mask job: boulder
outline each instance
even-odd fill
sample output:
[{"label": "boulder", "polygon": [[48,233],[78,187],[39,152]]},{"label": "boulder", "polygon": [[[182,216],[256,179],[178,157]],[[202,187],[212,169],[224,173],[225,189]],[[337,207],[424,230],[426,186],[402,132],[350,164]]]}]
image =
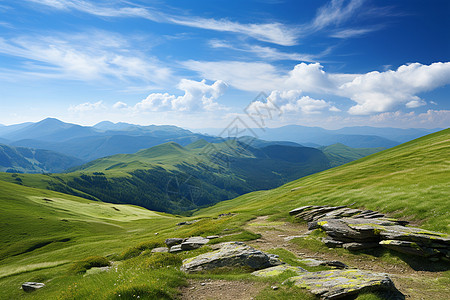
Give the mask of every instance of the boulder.
[{"label": "boulder", "polygon": [[352,251],[356,251],[368,249],[375,248],[379,246],[379,243],[377,242],[360,243],[358,242],[352,242],[350,243],[345,243],[341,246],[345,249]]},{"label": "boulder", "polygon": [[223,244],[219,250],[207,253],[191,258],[184,260],[181,269],[186,272],[195,272],[213,269],[223,267],[248,267],[252,269],[257,270],[281,264],[281,263],[278,259],[269,257],[268,255],[261,251],[248,246],[241,242],[229,242]]},{"label": "boulder", "polygon": [[298,261],[304,264],[311,267],[324,266],[328,266],[339,269],[345,269],[349,267],[345,264],[339,261],[334,260],[332,261],[324,260],[326,261],[310,258],[306,258]]},{"label": "boulder", "polygon": [[[295,216],[301,217],[307,220],[313,219],[313,221],[308,223],[308,229],[312,230],[317,229],[322,229],[327,233],[328,237],[321,240],[329,247],[343,247],[349,250],[362,250],[382,246],[397,251],[412,255],[427,257],[440,257],[449,259],[450,245],[450,236],[447,234],[425,230],[420,228],[410,227],[405,227],[409,222],[388,218],[378,212],[369,210],[364,211],[340,207],[318,206],[310,206],[296,211],[302,211]],[[326,211],[324,214],[319,213]]]},{"label": "boulder", "polygon": [[181,245],[176,245],[172,246],[169,250],[169,253],[175,253],[183,251],[181,247]]},{"label": "boulder", "polygon": [[284,265],[280,265],[259,270],[253,272],[252,275],[260,277],[272,277],[280,275],[284,272],[286,271],[290,271],[295,273],[298,274],[303,273],[308,271],[302,268],[293,266],[286,264],[282,264]]},{"label": "boulder", "polygon": [[196,249],[201,247],[209,242],[209,239],[201,237],[202,236],[198,236],[196,237],[192,237],[187,239],[181,243],[181,249],[184,250],[191,250]]},{"label": "boulder", "polygon": [[298,287],[308,289],[309,291],[322,299],[336,299],[364,292],[386,290],[396,291],[394,284],[386,274],[374,273],[366,271],[352,269],[350,270],[337,270],[301,273],[297,276],[288,279],[287,281],[291,282]]},{"label": "boulder", "polygon": [[166,247],[156,247],[158,248],[153,248],[151,251],[151,253],[164,253],[169,251],[170,250]]},{"label": "boulder", "polygon": [[427,257],[435,255],[433,254],[438,254],[438,252],[435,253],[432,249],[430,249],[423,247],[419,246],[417,243],[413,242],[394,240],[384,240],[379,243],[383,247],[406,254],[414,255],[418,256]]},{"label": "boulder", "polygon": [[27,292],[31,292],[41,288],[44,287],[45,287],[45,285],[44,283],[32,282],[26,282],[22,284],[22,287],[23,291]]},{"label": "boulder", "polygon": [[216,239],[221,237],[217,235],[212,235],[210,236],[205,237],[210,240],[212,239]]},{"label": "boulder", "polygon": [[165,243],[169,248],[175,245],[181,244],[185,239],[181,238],[169,238],[165,240]]}]

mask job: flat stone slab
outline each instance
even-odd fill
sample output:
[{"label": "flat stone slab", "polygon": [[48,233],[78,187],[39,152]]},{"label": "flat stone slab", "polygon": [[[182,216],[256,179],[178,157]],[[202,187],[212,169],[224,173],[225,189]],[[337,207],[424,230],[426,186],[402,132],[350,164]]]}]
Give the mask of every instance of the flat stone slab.
[{"label": "flat stone slab", "polygon": [[164,253],[169,251],[169,248],[165,247],[156,247],[158,248],[153,248],[151,251],[151,253]]},{"label": "flat stone slab", "polygon": [[45,287],[45,285],[44,283],[32,282],[26,282],[22,284],[22,287],[23,291],[27,292],[31,292],[41,288]]},{"label": "flat stone slab", "polygon": [[182,265],[181,270],[187,272],[195,272],[213,269],[223,267],[249,267],[255,270],[266,268],[281,264],[279,260],[266,254],[266,253],[248,246],[241,242],[229,242],[222,244],[220,249],[191,258],[184,260]]},{"label": "flat stone slab", "polygon": [[327,266],[340,269],[345,269],[349,267],[345,264],[339,261],[335,260],[329,261],[330,260],[325,260],[325,261],[312,258],[305,258],[307,259],[303,259],[299,260],[299,262],[311,267],[323,266]]},{"label": "flat stone slab", "polygon": [[395,286],[387,274],[375,273],[360,270],[353,269],[349,270],[337,270],[303,273],[288,279],[288,281],[293,282],[295,286],[307,289],[312,293],[322,299],[336,299],[351,295],[358,294],[364,292],[383,290],[396,290]]},{"label": "flat stone slab", "polygon": [[252,275],[260,277],[271,277],[281,275],[283,272],[288,271],[295,272],[293,273],[300,274],[308,271],[300,267],[290,266],[292,265],[282,264],[284,265],[280,265],[259,270],[253,272]]},{"label": "flat stone slab", "polygon": [[191,250],[199,248],[209,242],[209,239],[199,236],[195,237],[193,237],[189,238],[181,243],[181,249],[184,250]]}]

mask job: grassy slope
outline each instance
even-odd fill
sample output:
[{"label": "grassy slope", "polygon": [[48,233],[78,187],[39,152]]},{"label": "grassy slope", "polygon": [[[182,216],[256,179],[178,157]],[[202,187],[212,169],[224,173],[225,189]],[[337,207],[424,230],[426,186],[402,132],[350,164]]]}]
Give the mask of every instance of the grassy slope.
[{"label": "grassy slope", "polygon": [[[269,146],[263,150],[251,148],[235,141],[213,144],[200,140],[187,147],[183,147],[173,142],[163,144],[131,154],[120,154],[98,159],[82,166],[70,173],[47,175],[49,176],[22,174],[15,177],[10,174],[0,174],[0,180],[19,182],[26,186],[50,189],[70,194],[113,203],[125,203],[138,205],[154,210],[176,213],[223,201],[251,191],[276,187],[294,179],[329,168],[329,162],[323,153],[316,149],[310,148],[279,146]],[[290,150],[280,157],[273,156],[272,148],[276,149],[280,148]]]},{"label": "grassy slope", "polygon": [[352,148],[340,143],[339,143],[324,147],[320,147],[319,149],[322,150],[329,159],[333,167],[345,164],[355,160],[357,160],[369,155],[376,153],[386,149],[382,147],[374,148]]},{"label": "grassy slope", "polygon": [[[144,255],[124,261],[116,271],[85,277],[68,273],[70,263],[91,255],[103,255],[118,254],[131,245],[130,253],[142,246],[135,246],[141,242],[162,242],[166,237],[218,234],[240,232],[242,224],[257,215],[275,215],[286,216],[288,210],[303,204],[350,204],[355,202],[354,206],[390,211],[400,216],[424,221],[423,227],[448,232],[449,209],[448,198],[449,189],[448,182],[449,163],[446,159],[448,155],[450,131],[446,130],[388,150],[384,151],[350,164],[309,176],[273,190],[256,192],[197,211],[197,217],[210,217],[189,226],[175,226],[179,221],[187,219],[154,213],[137,207],[99,203],[50,191],[29,188],[0,181],[0,231],[1,247],[0,288],[2,297],[6,299],[31,298],[38,299],[133,299],[134,294],[148,294],[147,299],[166,299],[177,292],[173,289],[183,283],[183,276],[173,267],[166,268],[165,264],[178,265],[182,258],[196,253],[185,253],[172,256]],[[31,294],[24,293],[17,288],[25,281],[41,281],[47,284],[46,288]],[[232,240],[256,238],[251,234],[245,231],[237,235],[221,238]],[[240,213],[234,216],[216,218],[218,214],[232,211]],[[240,275],[233,279],[248,277]],[[118,293],[125,297],[118,298]]]},{"label": "grassy slope", "polygon": [[253,212],[257,214],[272,214],[277,212],[286,214],[289,209],[308,204],[328,204],[333,205],[342,204],[389,212],[395,216],[409,219],[422,224],[426,228],[450,233],[449,221],[450,207],[449,197],[450,191],[450,163],[449,159],[450,149],[450,129],[441,131],[372,155],[351,163],[315,174],[289,183],[281,187],[268,191],[260,191],[244,195],[233,200],[222,202],[214,206],[197,212],[198,215],[212,214],[229,211],[238,212]]}]

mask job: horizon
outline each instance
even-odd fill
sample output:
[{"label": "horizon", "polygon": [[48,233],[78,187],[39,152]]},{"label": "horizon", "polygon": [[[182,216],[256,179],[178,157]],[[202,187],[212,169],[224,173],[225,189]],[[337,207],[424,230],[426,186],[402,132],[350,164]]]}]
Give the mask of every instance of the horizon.
[{"label": "horizon", "polygon": [[0,5],[4,18],[0,23],[0,88],[2,92],[0,123],[7,125],[39,121],[51,116],[68,123],[92,126],[105,120],[143,125],[172,125],[192,130],[206,128],[225,128],[239,117],[252,124],[254,114],[267,107],[276,113],[261,121],[265,127],[274,128],[290,125],[325,128],[330,130],[356,126],[407,128],[448,128],[450,123],[450,35],[441,28],[450,28],[450,2],[443,0],[429,2],[405,0],[396,1],[350,0],[309,1],[277,0],[225,1],[185,3],[147,3],[141,0],[127,1],[58,0],[50,1],[27,0],[19,2],[7,0]]},{"label": "horizon", "polygon": [[[172,124],[140,124],[120,121],[114,122],[107,120],[100,121],[92,124],[85,124],[69,122],[59,119],[55,117],[47,117],[35,122],[23,122],[19,123],[7,124],[0,123],[0,126],[11,126],[25,124],[25,123],[34,124],[50,119],[56,120],[68,124],[77,125],[85,127],[94,127],[99,124],[105,122],[110,123],[116,125],[121,123],[126,124],[133,126],[173,126],[181,128],[187,130],[191,131],[198,130],[223,130],[225,127],[212,127],[194,128],[184,127]],[[289,124],[285,125],[272,127],[270,126],[263,127],[268,129],[272,129],[290,126],[297,126],[313,128],[319,128],[327,130],[338,130],[346,128],[355,127],[364,127],[379,128],[410,129],[414,129],[421,130],[419,129],[430,130],[443,130],[448,128],[436,127],[431,128],[421,127],[403,127],[381,126],[377,127],[377,126],[358,125],[352,126],[345,126],[337,128],[332,129],[324,127],[318,126],[310,126],[295,124]],[[251,129],[263,129],[260,127],[255,127]]]}]

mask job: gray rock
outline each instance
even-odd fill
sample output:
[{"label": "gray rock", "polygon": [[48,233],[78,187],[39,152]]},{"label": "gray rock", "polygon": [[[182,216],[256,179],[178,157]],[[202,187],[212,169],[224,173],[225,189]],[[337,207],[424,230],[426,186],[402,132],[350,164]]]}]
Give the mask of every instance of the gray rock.
[{"label": "gray rock", "polygon": [[151,253],[164,253],[169,251],[170,250],[166,247],[156,247],[158,248],[153,248],[151,251]]},{"label": "gray rock", "polygon": [[355,242],[351,242],[353,243],[345,243],[341,246],[344,248],[351,251],[355,251],[368,249],[375,248],[379,246],[379,243],[377,242],[361,243]]},{"label": "gray rock", "polygon": [[248,267],[257,270],[281,264],[281,261],[269,257],[268,255],[261,251],[248,246],[241,242],[230,242],[222,244],[221,248],[218,250],[200,255],[195,257],[184,260],[181,269],[186,272],[194,272],[208,270],[223,267]]},{"label": "gray rock", "polygon": [[210,240],[212,239],[216,239],[221,237],[217,235],[212,235],[210,236],[205,237]]},{"label": "gray rock", "polygon": [[369,291],[388,290],[396,291],[394,284],[386,274],[373,273],[360,270],[353,269],[351,270],[336,270],[316,272],[311,272],[303,273],[289,279],[288,281],[293,282],[295,286],[302,288],[308,289],[309,291],[322,299],[336,299]]},{"label": "gray rock", "polygon": [[26,282],[22,284],[22,287],[23,291],[27,292],[31,292],[41,288],[44,287],[45,287],[45,285],[44,283],[30,282]]},{"label": "gray rock", "polygon": [[435,253],[432,249],[431,249],[419,246],[418,244],[414,242],[394,240],[384,240],[379,243],[379,244],[384,247],[390,249],[403,253],[407,254],[420,256],[427,257],[432,256],[438,254],[437,250]]},{"label": "gray rock", "polygon": [[198,236],[199,237],[194,237],[188,238],[188,239],[181,243],[181,249],[184,250],[191,250],[196,249],[201,247],[209,242],[209,239]]},{"label": "gray rock", "polygon": [[321,206],[309,205],[308,206],[304,206],[297,208],[294,209],[289,212],[290,215],[296,215],[302,212],[316,207],[320,207]]},{"label": "gray rock", "polygon": [[176,245],[172,246],[169,250],[169,253],[175,253],[183,251],[181,247],[181,245]]},{"label": "gray rock", "polygon": [[340,206],[335,207],[325,206],[315,206],[311,205],[298,208],[292,211],[296,217],[309,221],[308,226],[309,230],[322,229],[327,233],[328,237],[322,240],[329,247],[343,247],[350,250],[361,250],[381,246],[412,255],[427,257],[437,257],[450,259],[450,235],[426,230],[419,228],[405,226],[408,222],[384,217],[385,215],[376,211],[352,209]]},{"label": "gray rock", "polygon": [[342,247],[343,243],[342,241],[338,241],[330,238],[323,238],[322,241],[327,247],[331,248],[335,248]]},{"label": "gray rock", "polygon": [[306,258],[308,259],[303,259],[298,261],[310,267],[324,266],[328,266],[340,269],[345,269],[349,267],[345,264],[339,261],[334,260],[332,261],[326,261],[310,258]]},{"label": "gray rock", "polygon": [[290,271],[299,274],[306,272],[308,271],[300,267],[297,267],[286,264],[282,264],[284,265],[280,265],[259,270],[253,272],[252,275],[260,277],[272,277],[280,275],[286,271]]},{"label": "gray rock", "polygon": [[165,240],[165,243],[169,248],[175,245],[181,244],[185,239],[181,238],[169,238]]}]

